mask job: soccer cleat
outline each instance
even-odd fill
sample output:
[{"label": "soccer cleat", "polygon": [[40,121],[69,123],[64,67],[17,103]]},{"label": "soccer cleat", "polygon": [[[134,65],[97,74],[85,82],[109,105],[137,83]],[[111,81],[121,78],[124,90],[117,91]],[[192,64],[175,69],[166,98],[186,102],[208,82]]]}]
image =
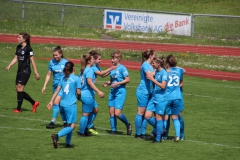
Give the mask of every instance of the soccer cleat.
[{"label": "soccer cleat", "polygon": [[110,134],[115,135],[118,133],[115,131],[111,131]]},{"label": "soccer cleat", "polygon": [[132,131],[132,127],[130,123],[127,127],[127,135],[131,135]]},{"label": "soccer cleat", "polygon": [[74,148],[74,146],[69,144],[68,144],[67,143],[66,148]]},{"label": "soccer cleat", "polygon": [[178,137],[176,137],[172,139],[172,141],[177,142],[181,141],[180,140],[180,138]]},{"label": "soccer cleat", "polygon": [[32,107],[32,112],[35,113],[37,109],[38,105],[39,107],[39,102],[37,100],[34,105]]},{"label": "soccer cleat", "polygon": [[167,140],[167,137],[161,137],[161,141],[163,142],[163,141]]},{"label": "soccer cleat", "polygon": [[183,135],[181,138],[180,136],[180,141],[184,141],[185,139],[185,137]]},{"label": "soccer cleat", "polygon": [[88,137],[86,135],[79,132],[78,135],[78,137]]},{"label": "soccer cleat", "polygon": [[96,130],[96,129],[93,125],[90,129]]},{"label": "soccer cleat", "polygon": [[49,129],[54,129],[54,123],[52,121],[50,124],[46,125],[46,128]]},{"label": "soccer cleat", "polygon": [[146,135],[136,135],[135,133],[135,138],[144,140],[147,139]]},{"label": "soccer cleat", "polygon": [[84,134],[86,136],[91,136],[91,131],[90,133],[86,127]]},{"label": "soccer cleat", "polygon": [[13,112],[16,113],[21,113],[21,110],[16,109],[15,108]]},{"label": "soccer cleat", "polygon": [[94,135],[98,135],[98,132],[92,129],[88,129],[88,133],[89,132]]},{"label": "soccer cleat", "polygon": [[155,140],[153,140],[152,143],[161,143],[159,141]]},{"label": "soccer cleat", "polygon": [[56,148],[58,147],[57,144],[58,138],[58,134],[52,134],[51,137],[53,141],[53,145],[55,149]]}]

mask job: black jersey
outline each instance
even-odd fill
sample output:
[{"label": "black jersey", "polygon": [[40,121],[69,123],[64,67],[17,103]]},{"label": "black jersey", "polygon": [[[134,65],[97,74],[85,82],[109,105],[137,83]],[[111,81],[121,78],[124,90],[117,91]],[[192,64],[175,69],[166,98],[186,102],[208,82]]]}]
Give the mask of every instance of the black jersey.
[{"label": "black jersey", "polygon": [[27,72],[31,72],[30,61],[30,57],[33,56],[33,51],[30,45],[26,45],[22,50],[22,46],[20,45],[18,45],[16,49],[16,51],[15,55],[17,55],[18,59],[18,72],[24,71]]}]

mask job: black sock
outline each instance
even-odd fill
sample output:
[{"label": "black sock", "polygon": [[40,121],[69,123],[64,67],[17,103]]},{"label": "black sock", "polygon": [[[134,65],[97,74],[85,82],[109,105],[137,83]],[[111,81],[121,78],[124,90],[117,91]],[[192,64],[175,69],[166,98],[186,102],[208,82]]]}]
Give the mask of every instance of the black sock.
[{"label": "black sock", "polygon": [[26,92],[22,92],[24,93],[24,99],[28,100],[33,106],[35,104],[35,102]]},{"label": "black sock", "polygon": [[17,109],[20,110],[21,110],[22,103],[23,101],[24,93],[22,92],[17,92],[17,102],[18,104]]}]

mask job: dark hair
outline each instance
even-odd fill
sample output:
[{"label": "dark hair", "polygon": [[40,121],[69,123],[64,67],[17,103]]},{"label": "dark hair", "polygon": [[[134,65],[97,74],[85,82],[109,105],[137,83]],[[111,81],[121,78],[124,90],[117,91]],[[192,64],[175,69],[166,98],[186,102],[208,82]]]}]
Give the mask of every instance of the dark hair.
[{"label": "dark hair", "polygon": [[150,49],[147,50],[143,52],[142,53],[142,63],[148,59],[151,55],[154,55],[154,50]]},{"label": "dark hair", "polygon": [[61,46],[57,46],[51,51],[54,52],[59,52],[57,53],[61,54],[61,58],[64,58],[62,48],[61,50]]},{"label": "dark hair", "polygon": [[80,59],[81,66],[80,73],[83,74],[84,70],[86,67],[88,63],[92,58],[92,55],[88,54],[84,54],[86,55],[82,55]]},{"label": "dark hair", "polygon": [[101,57],[101,54],[94,50],[92,50],[88,53],[92,56],[94,56],[92,57],[96,60],[100,55]]},{"label": "dark hair", "polygon": [[163,57],[154,57],[153,60],[155,62],[159,64],[160,64],[161,68],[162,68],[166,69],[165,64],[165,58]]},{"label": "dark hair", "polygon": [[74,64],[74,63],[69,61],[69,62],[66,63],[64,68],[63,71],[65,75],[65,78],[68,78],[71,73],[73,72]]},{"label": "dark hair", "polygon": [[177,64],[177,62],[175,58],[172,54],[169,54],[166,59],[166,63],[168,63],[170,67],[175,67]]},{"label": "dark hair", "polygon": [[29,46],[30,44],[30,35],[29,34],[25,32],[22,32],[18,34],[21,35],[22,35],[23,39],[25,39],[25,41]]},{"label": "dark hair", "polygon": [[119,60],[122,60],[122,55],[121,51],[116,51],[111,54],[111,58],[119,58]]}]

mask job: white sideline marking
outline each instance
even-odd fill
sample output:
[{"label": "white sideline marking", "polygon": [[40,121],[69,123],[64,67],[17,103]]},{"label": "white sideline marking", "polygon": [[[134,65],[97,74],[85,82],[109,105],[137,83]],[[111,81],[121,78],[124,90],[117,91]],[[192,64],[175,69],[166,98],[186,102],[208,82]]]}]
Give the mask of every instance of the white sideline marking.
[{"label": "white sideline marking", "polygon": [[[190,140],[184,140],[184,141],[196,143],[200,144],[209,145],[217,146],[222,147],[232,148],[236,149],[240,149],[240,147],[235,146],[231,146],[222,144],[214,143],[209,143],[200,141]],[[1,117],[16,118],[20,119],[19,118],[32,121],[37,121],[48,122],[50,121],[38,119],[33,119],[22,117],[14,117],[0,114]],[[0,126],[0,129],[14,129],[25,130],[40,131],[44,131],[40,129],[25,128],[21,128],[7,127],[6,127]],[[119,135],[101,134],[103,133],[97,135],[106,136],[115,136],[126,137],[124,138],[129,137],[133,138],[132,136],[120,135]],[[105,130],[109,130],[108,128],[98,127],[100,129]],[[43,130],[45,131],[49,131],[50,130]],[[120,129],[119,131],[121,131]]]},{"label": "white sideline marking", "polygon": [[184,95],[191,96],[201,97],[206,98],[218,99],[222,99],[234,101],[240,101],[240,99],[236,99],[222,98],[214,97],[201,95],[197,95],[184,93]]}]

